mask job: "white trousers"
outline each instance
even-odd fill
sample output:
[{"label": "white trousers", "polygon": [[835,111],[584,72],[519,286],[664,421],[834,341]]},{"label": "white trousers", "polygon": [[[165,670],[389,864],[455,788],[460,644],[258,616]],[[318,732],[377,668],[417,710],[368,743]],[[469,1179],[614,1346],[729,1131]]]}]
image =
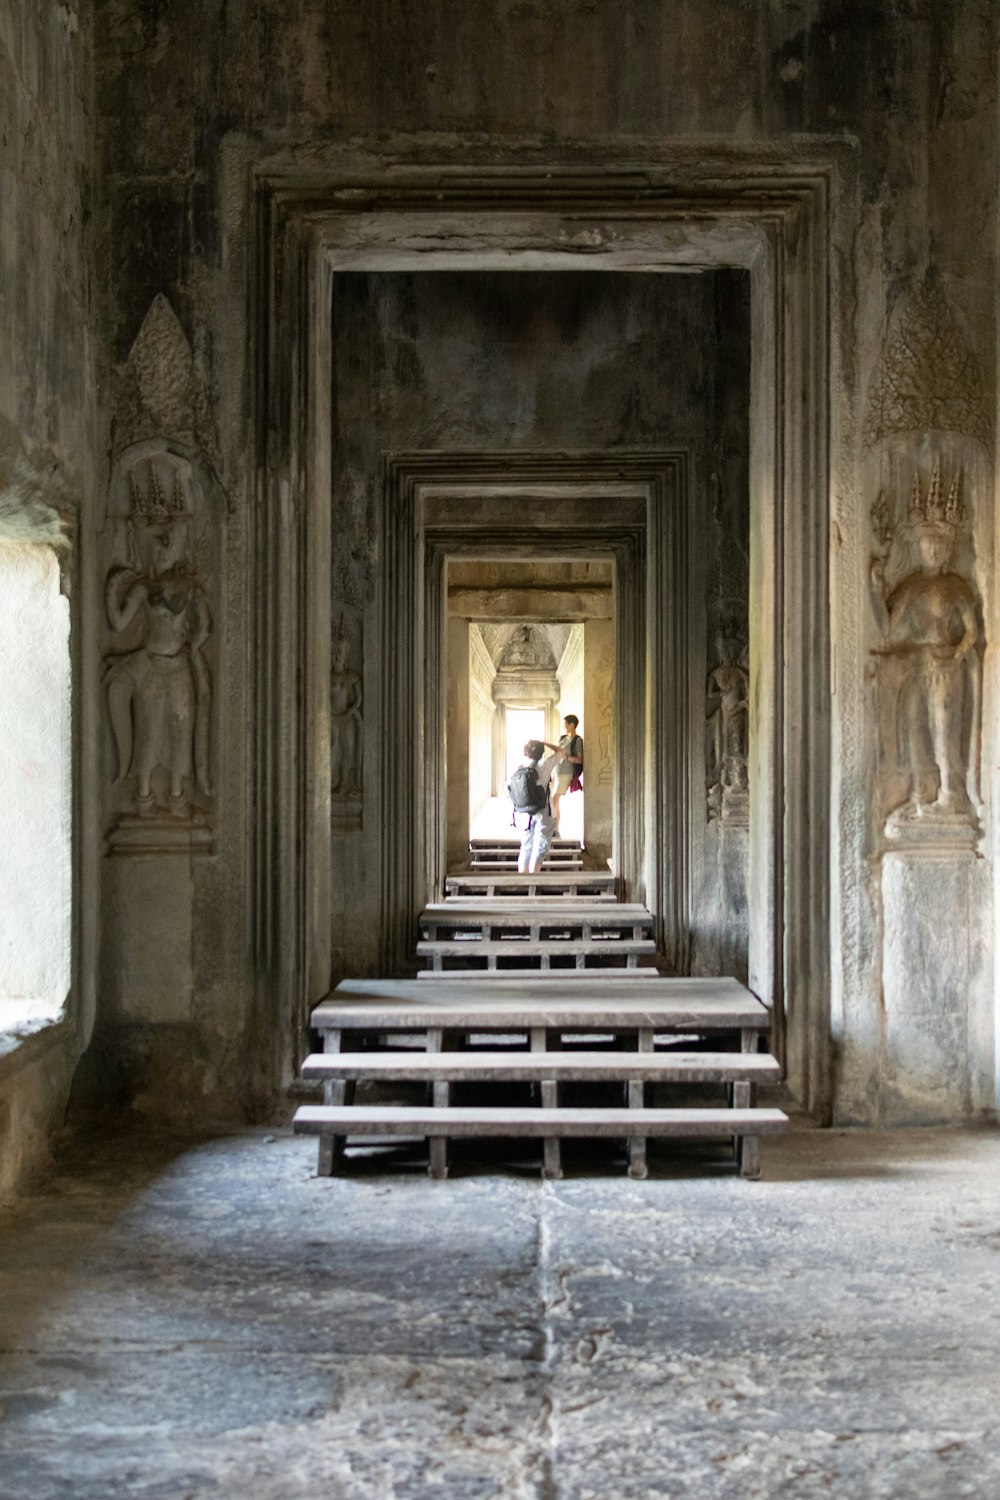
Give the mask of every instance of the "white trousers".
[{"label": "white trousers", "polygon": [[550,847],[552,832],[555,826],[555,819],[546,811],[535,815],[516,814],[517,825],[521,830],[522,835],[518,863],[519,873],[537,872]]}]

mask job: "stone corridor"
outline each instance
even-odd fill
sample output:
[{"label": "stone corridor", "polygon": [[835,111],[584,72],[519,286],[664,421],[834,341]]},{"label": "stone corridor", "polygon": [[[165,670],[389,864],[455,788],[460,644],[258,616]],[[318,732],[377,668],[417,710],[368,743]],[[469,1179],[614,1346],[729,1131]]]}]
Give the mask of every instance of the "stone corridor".
[{"label": "stone corridor", "polygon": [[535,1171],[469,1169],[430,1190],[421,1170],[400,1162],[317,1181],[312,1142],[250,1131],[208,1141],[152,1136],[82,1141],[0,1232],[0,1494],[3,1500],[306,1500],[493,1500],[817,1500],[832,1496],[863,1500],[995,1500],[1000,1484],[995,1428],[1000,1399],[1000,1138],[993,1132],[913,1131],[905,1134],[803,1133],[764,1143],[764,1181],[741,1182],[721,1153],[663,1157],[647,1183],[577,1167],[562,1183],[540,1183]]}]

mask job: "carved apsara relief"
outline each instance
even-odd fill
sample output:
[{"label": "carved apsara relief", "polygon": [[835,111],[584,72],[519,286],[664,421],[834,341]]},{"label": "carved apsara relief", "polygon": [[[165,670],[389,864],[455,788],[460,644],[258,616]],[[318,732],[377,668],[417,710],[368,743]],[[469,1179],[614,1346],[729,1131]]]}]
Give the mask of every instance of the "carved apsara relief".
[{"label": "carved apsara relief", "polygon": [[613,708],[611,694],[611,686],[609,682],[601,711],[598,727],[598,745],[599,759],[597,780],[599,784],[610,786],[613,782],[612,748],[613,744]]},{"label": "carved apsara relief", "polygon": [[904,301],[871,388],[864,438],[868,447],[879,443],[882,483],[872,510],[871,602],[878,633],[873,647],[880,827],[887,847],[929,852],[974,848],[981,829],[982,614],[974,577],[974,498],[988,471],[993,427],[985,379],[952,314],[937,280],[931,275]]},{"label": "carved apsara relief", "polygon": [[741,619],[732,619],[720,627],[715,641],[717,665],[708,673],[706,689],[706,782],[709,819],[739,826],[749,826],[748,750],[749,746],[749,689],[748,640]]},{"label": "carved apsara relief", "polygon": [[878,665],[881,779],[889,803],[883,827],[893,844],[969,844],[977,834],[981,809],[979,784],[982,678],[979,604],[972,584],[953,566],[968,520],[963,491],[963,469],[958,465],[946,476],[937,457],[927,477],[915,466],[907,502],[901,508],[897,498],[882,493],[872,513],[877,546],[870,569],[872,601],[882,638],[872,651]]},{"label": "carved apsara relief", "polygon": [[186,339],[167,300],[159,295],[153,303],[120,377],[115,429],[115,459],[110,488],[106,534],[109,555],[104,594],[107,641],[104,675],[111,772],[109,848],[116,852],[211,850],[214,797],[212,771],[213,699],[211,594],[216,580],[219,543],[215,521],[215,483],[200,439],[207,439],[207,397]]},{"label": "carved apsara relief", "polygon": [[744,535],[745,517],[737,511],[735,497],[727,497],[721,479],[717,477],[712,500],[712,534],[713,558],[709,581],[707,621],[710,665],[706,681],[705,789],[708,820],[736,827],[749,826],[750,799],[748,771],[749,731],[749,558]]},{"label": "carved apsara relief", "polygon": [[360,622],[343,610],[335,623],[331,660],[331,790],[333,823],[342,828],[360,827],[362,822],[363,759],[363,682],[361,672],[353,662],[360,657]]}]

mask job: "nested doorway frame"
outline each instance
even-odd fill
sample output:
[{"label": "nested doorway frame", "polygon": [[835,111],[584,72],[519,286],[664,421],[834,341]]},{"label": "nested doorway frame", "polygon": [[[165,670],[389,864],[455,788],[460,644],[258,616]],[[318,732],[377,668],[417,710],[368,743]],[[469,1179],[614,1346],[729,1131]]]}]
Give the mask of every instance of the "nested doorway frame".
[{"label": "nested doorway frame", "polygon": [[[331,964],[330,802],[328,742],[330,649],[331,319],[334,281],[339,271],[575,269],[665,272],[692,267],[740,267],[750,272],[753,352],[751,388],[751,673],[750,984],[772,1010],[774,1043],[785,1059],[789,1085],[804,1108],[828,1117],[832,1079],[830,618],[829,575],[832,156],[780,165],[734,150],[718,156],[663,147],[655,158],[572,167],[553,161],[501,166],[332,153],[328,171],[313,157],[307,173],[261,167],[250,176],[257,227],[250,280],[252,319],[252,424],[256,462],[254,557],[247,596],[248,670],[253,706],[250,920],[256,1066],[277,1085],[294,1074],[312,1006],[328,988]],[[383,852],[391,861],[402,851],[389,840]],[[385,535],[383,564],[396,542]]]},{"label": "nested doorway frame", "polygon": [[[383,948],[403,967],[411,955],[416,911],[440,894],[446,869],[445,635],[446,615],[445,564],[449,558],[506,559],[607,557],[613,562],[616,647],[613,716],[617,784],[613,796],[613,841],[620,878],[631,899],[649,902],[658,944],[674,966],[684,968],[689,922],[688,754],[685,742],[665,726],[689,722],[688,537],[690,466],[686,451],[622,450],[594,452],[390,455],[383,515],[406,553],[395,564],[414,573],[413,597],[424,601],[424,619],[408,620],[395,605],[405,591],[389,569],[382,571],[388,651],[404,669],[393,678],[395,723],[412,716],[423,751],[411,787],[389,762],[381,773],[396,780],[396,795],[406,807],[420,788],[412,814],[415,841],[410,862],[387,858]],[[670,746],[660,759],[649,754],[650,738],[659,734]],[[407,680],[416,686],[413,698],[405,696]]]}]

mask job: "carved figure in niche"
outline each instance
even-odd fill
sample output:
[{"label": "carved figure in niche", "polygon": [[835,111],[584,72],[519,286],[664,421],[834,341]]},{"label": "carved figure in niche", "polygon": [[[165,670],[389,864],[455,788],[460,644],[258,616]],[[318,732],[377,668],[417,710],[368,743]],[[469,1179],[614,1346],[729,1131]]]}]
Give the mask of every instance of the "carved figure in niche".
[{"label": "carved figure in niche", "polygon": [[882,549],[871,561],[872,600],[885,641],[872,652],[895,666],[894,680],[886,685],[895,723],[897,758],[908,785],[905,800],[888,816],[886,832],[898,836],[916,819],[974,821],[979,809],[977,758],[981,713],[981,665],[978,651],[979,625],[977,599],[968,581],[948,568],[965,515],[961,468],[956,470],[945,498],[939,459],[925,493],[918,472],[914,476],[907,523],[920,563],[891,588],[885,575],[894,534],[883,499],[876,508],[875,523]]},{"label": "carved figure in niche", "polygon": [[706,774],[708,813],[710,819],[737,824],[746,824],[749,812],[748,752],[749,744],[749,675],[747,661],[747,645],[737,627],[731,622],[721,628],[717,637],[719,664],[708,674],[706,690],[707,737],[706,754]]},{"label": "carved figure in niche", "polygon": [[599,760],[598,780],[600,784],[612,784],[613,776],[611,753],[612,749],[613,717],[609,685],[608,696],[601,711],[600,723],[598,728]]},{"label": "carved figure in niche", "polygon": [[331,790],[336,795],[351,796],[360,794],[362,785],[362,759],[363,751],[362,718],[363,691],[360,674],[348,665],[349,643],[342,617],[339,630],[333,641],[331,681]]},{"label": "carved figure in niche", "polygon": [[128,563],[112,569],[106,583],[106,610],[113,631],[126,632],[137,618],[142,622],[142,645],[109,661],[105,678],[111,725],[117,753],[116,785],[132,774],[135,779],[134,804],[139,816],[153,816],[156,806],[153,778],[159,768],[167,774],[169,812],[178,817],[189,817],[191,783],[205,797],[210,797],[209,746],[211,679],[202,651],[212,623],[206,595],[188,560],[190,510],[178,472],[175,468],[168,500],[156,463],[148,462],[145,487],[136,468],[129,475]]}]

